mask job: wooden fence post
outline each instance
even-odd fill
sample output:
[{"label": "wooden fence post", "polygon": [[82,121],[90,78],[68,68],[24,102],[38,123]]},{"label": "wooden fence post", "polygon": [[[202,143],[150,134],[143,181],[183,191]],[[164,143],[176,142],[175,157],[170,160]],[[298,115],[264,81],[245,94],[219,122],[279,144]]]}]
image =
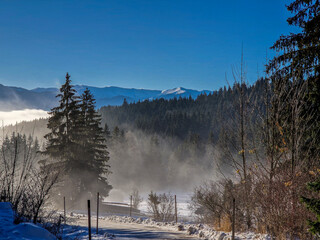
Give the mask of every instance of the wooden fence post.
[{"label": "wooden fence post", "polygon": [[91,215],[90,204],[90,200],[87,200],[88,212],[88,230],[89,240],[91,240]]},{"label": "wooden fence post", "polygon": [[97,194],[97,215],[96,230],[96,234],[98,234],[98,227],[99,213],[99,191]]},{"label": "wooden fence post", "polygon": [[175,202],[175,218],[176,224],[178,222],[177,211],[177,202],[176,195],[174,196]]},{"label": "wooden fence post", "polygon": [[235,210],[236,212],[235,207],[235,198],[233,198],[233,209],[232,224],[232,240],[235,240],[235,217],[236,215]]},{"label": "wooden fence post", "polygon": [[66,225],[66,207],[65,196],[63,197],[64,207],[64,222]]},{"label": "wooden fence post", "polygon": [[130,195],[130,218],[132,215],[132,195]]}]

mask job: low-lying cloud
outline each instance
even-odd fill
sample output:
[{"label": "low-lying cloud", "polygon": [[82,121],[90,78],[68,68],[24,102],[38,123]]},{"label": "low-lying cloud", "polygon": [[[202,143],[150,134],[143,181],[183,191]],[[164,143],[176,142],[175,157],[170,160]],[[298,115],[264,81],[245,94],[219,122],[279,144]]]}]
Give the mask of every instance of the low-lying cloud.
[{"label": "low-lying cloud", "polygon": [[5,126],[9,125],[13,125],[20,122],[25,121],[31,121],[35,119],[43,118],[47,118],[49,116],[48,115],[47,111],[36,109],[25,109],[25,110],[5,111],[0,111],[0,117],[1,125]]}]

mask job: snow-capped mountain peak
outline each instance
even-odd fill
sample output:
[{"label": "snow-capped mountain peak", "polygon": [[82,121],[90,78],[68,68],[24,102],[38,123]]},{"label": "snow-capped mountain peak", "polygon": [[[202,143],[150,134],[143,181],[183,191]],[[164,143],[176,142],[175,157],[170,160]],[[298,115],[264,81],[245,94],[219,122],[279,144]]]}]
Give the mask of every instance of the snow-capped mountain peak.
[{"label": "snow-capped mountain peak", "polygon": [[182,88],[183,87],[180,87],[171,89],[165,90],[164,90],[160,93],[163,95],[174,94],[179,95],[177,94],[182,94],[186,92],[186,89]]}]

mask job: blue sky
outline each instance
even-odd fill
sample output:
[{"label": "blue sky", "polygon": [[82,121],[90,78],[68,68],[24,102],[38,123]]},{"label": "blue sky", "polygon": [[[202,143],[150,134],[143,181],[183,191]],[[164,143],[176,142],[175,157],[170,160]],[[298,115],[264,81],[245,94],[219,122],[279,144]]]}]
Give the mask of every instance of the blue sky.
[{"label": "blue sky", "polygon": [[[37,87],[56,87],[63,82],[65,73],[69,71],[74,84],[83,84],[97,86],[113,86],[154,89],[166,89],[181,86],[194,89],[216,89],[226,85],[225,74],[232,83],[232,67],[240,64],[242,42],[248,82],[252,83],[256,80],[258,68],[262,76],[264,67],[267,49],[282,35],[294,30],[288,26],[286,20],[289,15],[284,5],[290,1],[272,0],[265,1],[249,0],[231,0],[227,1],[209,0],[107,0],[54,0],[27,0],[0,0],[0,84],[25,87],[29,89]],[[275,53],[268,49],[269,56]]]}]

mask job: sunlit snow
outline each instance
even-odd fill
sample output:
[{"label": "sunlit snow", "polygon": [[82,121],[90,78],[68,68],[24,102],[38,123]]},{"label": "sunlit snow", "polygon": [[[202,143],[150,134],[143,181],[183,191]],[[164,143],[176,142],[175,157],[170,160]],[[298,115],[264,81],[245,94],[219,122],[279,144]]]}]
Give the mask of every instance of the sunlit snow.
[{"label": "sunlit snow", "polygon": [[164,95],[173,94],[182,94],[186,92],[183,88],[179,87],[177,88],[176,88],[165,90],[164,90],[160,93]]}]

